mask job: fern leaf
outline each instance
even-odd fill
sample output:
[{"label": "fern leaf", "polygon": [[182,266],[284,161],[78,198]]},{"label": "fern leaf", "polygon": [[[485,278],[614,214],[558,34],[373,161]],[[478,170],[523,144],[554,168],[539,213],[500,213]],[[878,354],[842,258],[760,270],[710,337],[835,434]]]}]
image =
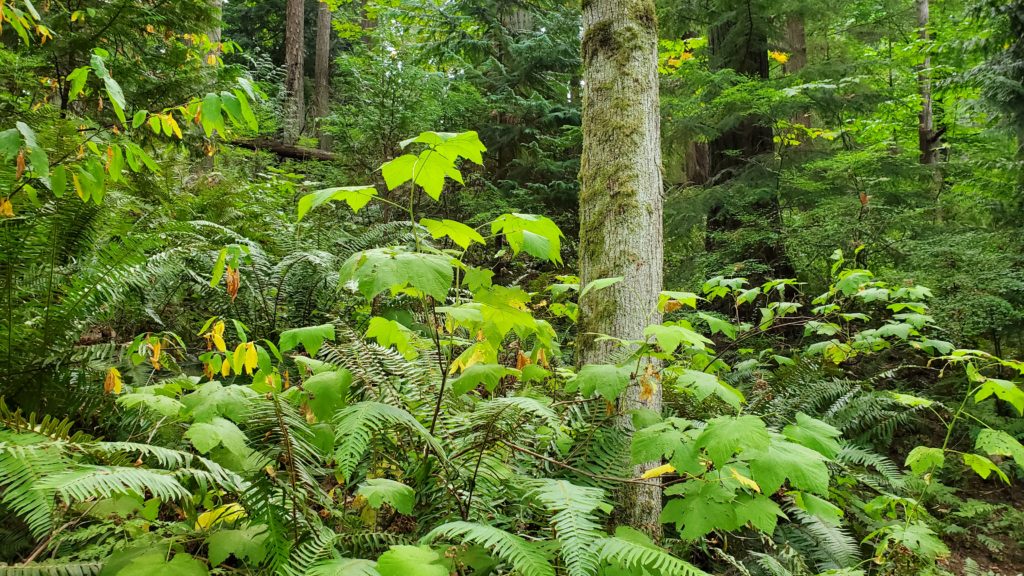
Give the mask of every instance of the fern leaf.
[{"label": "fern leaf", "polygon": [[598,488],[578,486],[563,480],[541,479],[530,482],[533,488],[530,494],[538,499],[552,515],[551,524],[561,545],[561,555],[571,576],[591,576],[597,572],[599,561],[596,545],[603,534],[597,522],[597,509],[609,506],[604,499],[604,491]]},{"label": "fern leaf", "polygon": [[518,575],[525,576],[554,576],[555,572],[544,553],[525,539],[495,527],[469,522],[452,522],[437,527],[422,538],[421,543],[430,543],[439,538],[452,539],[462,543],[472,543],[484,547],[499,559],[509,564]]},{"label": "fern leaf", "polygon": [[425,427],[408,412],[400,408],[386,404],[368,401],[355,404],[340,410],[335,417],[336,430],[335,434],[337,449],[334,456],[339,471],[347,478],[351,475],[370,443],[372,436],[386,427],[402,427],[412,432],[425,441],[439,458],[445,460],[444,449]]},{"label": "fern leaf", "polygon": [[671,555],[655,546],[616,536],[602,539],[598,542],[598,556],[601,561],[619,566],[631,573],[641,573],[645,570],[655,570],[663,576],[708,576],[708,574],[690,564]]}]

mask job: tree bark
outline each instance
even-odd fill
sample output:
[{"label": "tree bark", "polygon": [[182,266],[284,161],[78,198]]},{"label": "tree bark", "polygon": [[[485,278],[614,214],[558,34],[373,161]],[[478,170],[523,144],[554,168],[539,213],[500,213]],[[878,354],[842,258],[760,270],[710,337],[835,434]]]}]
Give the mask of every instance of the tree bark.
[{"label": "tree bark", "polygon": [[[924,165],[935,164],[936,160],[935,146],[938,142],[934,127],[933,108],[931,89],[930,73],[929,69],[931,65],[930,56],[927,51],[924,60],[918,71],[918,81],[920,94],[922,101],[922,107],[919,113],[919,124],[918,129],[919,141],[920,163]],[[927,27],[929,22],[929,0],[917,0],[917,13],[918,35],[919,39],[926,43],[929,38]]]},{"label": "tree bark", "polygon": [[317,121],[317,133],[320,149],[327,151],[331,148],[331,137],[323,131],[322,121],[330,114],[330,53],[332,33],[332,14],[327,4],[321,1],[318,5],[315,63],[315,91],[314,104]]},{"label": "tree bark", "polygon": [[785,65],[785,71],[790,74],[796,73],[803,69],[807,64],[806,34],[803,15],[793,14],[787,17],[785,35],[787,47],[789,51],[789,58]]},{"label": "tree bark", "polygon": [[304,90],[304,0],[287,0],[286,6],[285,53],[285,62],[286,74],[284,93],[283,141],[287,144],[294,144],[301,133],[305,115]]},{"label": "tree bark", "polygon": [[[777,192],[769,194],[759,191],[759,196],[751,200],[749,196],[753,192],[745,187],[727,184],[729,180],[751,167],[757,157],[773,153],[773,132],[766,120],[752,115],[741,118],[734,126],[725,130],[709,144],[710,166],[710,184],[717,186],[722,197],[717,199],[707,218],[706,251],[733,250],[736,261],[754,259],[770,268],[767,276],[776,278],[791,277],[795,274],[782,242],[782,214]],[[755,15],[745,14],[742,20],[734,19],[713,27],[708,36],[714,65],[718,69],[731,68],[741,74],[763,80],[769,78],[769,67],[767,37]],[[757,234],[754,242],[747,245],[736,245],[731,238],[737,232],[753,224],[773,230],[773,234]],[[752,282],[762,279],[759,274]]]},{"label": "tree bark", "polygon": [[[657,70],[657,27],[654,0],[591,0],[584,2],[582,51],[584,64],[583,141],[580,176],[580,264],[582,285],[598,278],[622,276],[625,280],[609,288],[594,292],[582,299],[578,359],[580,364],[611,362],[613,344],[595,341],[595,332],[625,339],[640,339],[647,324],[661,322],[656,305],[662,286],[663,247],[662,224],[662,185],[660,136],[659,81]],[[627,484],[618,495],[618,523],[628,525],[660,538],[661,489],[656,485]],[[617,424],[630,438],[633,432],[630,411],[641,407],[661,411],[661,390],[642,400],[639,380],[635,378],[619,400]],[[634,471],[637,476],[660,462],[637,466]]]},{"label": "tree bark", "polygon": [[[785,72],[789,74],[797,74],[806,67],[808,61],[807,54],[805,25],[803,16],[799,14],[792,14],[787,17],[785,32],[786,45],[789,52],[789,58],[784,66]],[[811,127],[811,118],[809,113],[803,111],[793,116],[793,122],[807,127]]]}]

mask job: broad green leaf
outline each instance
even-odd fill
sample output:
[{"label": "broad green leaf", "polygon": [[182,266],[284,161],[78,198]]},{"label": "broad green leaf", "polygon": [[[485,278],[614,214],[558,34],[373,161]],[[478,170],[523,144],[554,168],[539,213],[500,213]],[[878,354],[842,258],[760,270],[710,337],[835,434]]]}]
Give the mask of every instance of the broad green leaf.
[{"label": "broad green leaf", "polygon": [[178,552],[171,560],[167,562],[167,550],[148,547],[144,549],[128,550],[114,554],[105,564],[99,576],[207,576],[209,572],[204,563],[189,554]]},{"label": "broad green leaf", "polygon": [[359,252],[350,257],[343,265],[341,271],[341,279],[344,284],[354,286],[368,301],[384,291],[390,290],[392,294],[397,294],[409,286],[441,302],[446,299],[454,278],[454,270],[449,257],[435,254],[411,252],[396,248],[379,248]]},{"label": "broad green leaf", "polygon": [[828,494],[829,475],[825,458],[815,450],[778,438],[773,438],[768,447],[750,454],[750,468],[754,479],[761,487],[764,494],[771,494],[778,490],[787,478],[792,487],[824,496]]},{"label": "broad green leaf", "polygon": [[1013,382],[1006,380],[991,378],[985,378],[975,395],[975,403],[980,402],[990,396],[994,395],[999,399],[1007,402],[1017,409],[1019,414],[1024,415],[1024,392]]},{"label": "broad green leaf", "polygon": [[439,239],[445,237],[451,238],[454,243],[464,249],[467,249],[471,243],[485,244],[484,238],[474,229],[462,223],[453,220],[445,219],[440,221],[426,218],[420,219],[420,224],[426,228],[434,239]]},{"label": "broad green leaf", "polygon": [[154,394],[130,393],[118,397],[117,403],[128,408],[144,408],[152,411],[162,416],[170,418],[177,416],[185,407],[181,402],[174,398],[166,396]]},{"label": "broad green leaf", "polygon": [[85,66],[74,69],[67,77],[67,81],[69,82],[68,97],[69,102],[74,102],[82,93],[88,78],[90,68]]},{"label": "broad green leaf", "polygon": [[945,452],[940,448],[921,446],[917,446],[910,451],[905,461],[905,466],[910,467],[915,474],[921,475],[935,469],[939,469],[943,467],[945,460]]},{"label": "broad green leaf", "polygon": [[696,308],[698,297],[697,295],[689,292],[669,291],[662,291],[659,295],[659,301],[658,308],[660,312],[672,311],[668,310],[670,302],[676,302],[680,306],[687,306],[693,309]]},{"label": "broad green leaf", "polygon": [[220,529],[209,535],[207,541],[209,548],[209,558],[211,565],[216,566],[224,562],[229,556],[233,556],[239,561],[258,566],[266,558],[267,550],[265,545],[268,535],[265,525],[254,525],[240,529]]},{"label": "broad green leaf", "polygon": [[556,263],[561,264],[561,240],[563,234],[554,222],[545,217],[528,214],[511,213],[503,215],[494,220],[491,226],[492,234],[503,234],[514,254],[524,251],[535,257]]},{"label": "broad green leaf", "polygon": [[146,120],[148,115],[148,111],[144,109],[136,111],[133,117],[131,125],[133,129],[137,129],[144,124]]},{"label": "broad green leaf", "polygon": [[413,344],[415,334],[406,327],[398,322],[381,317],[372,317],[369,323],[368,329],[364,336],[368,338],[374,338],[380,346],[387,348],[392,346],[407,359],[415,358],[418,354]]},{"label": "broad green leaf", "polygon": [[975,446],[976,450],[982,451],[986,454],[1010,457],[1024,470],[1024,446],[1015,438],[1002,430],[988,429],[983,429],[979,433],[976,439]]},{"label": "broad green leaf", "polygon": [[322,422],[329,421],[336,411],[344,407],[352,380],[352,374],[347,370],[342,368],[332,371],[321,372],[310,377],[303,384],[303,388],[308,394],[307,404],[318,420]]},{"label": "broad green leaf", "polygon": [[232,421],[219,417],[215,417],[209,422],[202,422],[191,424],[184,435],[201,454],[207,454],[214,448],[220,445],[236,456],[244,457],[249,453],[246,436]]},{"label": "broad green leaf", "polygon": [[195,391],[180,398],[181,402],[185,407],[195,422],[211,422],[214,418],[221,416],[235,422],[244,422],[248,414],[251,400],[260,395],[246,386],[235,385],[223,386],[219,381],[212,381],[200,385]]},{"label": "broad green leaf", "polygon": [[897,392],[891,392],[887,393],[898,403],[909,407],[928,407],[934,404],[934,401],[924,398]]},{"label": "broad green leaf", "polygon": [[23,122],[16,122],[16,127],[23,137],[32,171],[36,177],[45,178],[49,177],[49,163],[47,153],[38,143],[36,135],[32,128]]},{"label": "broad green leaf", "polygon": [[686,436],[683,430],[677,427],[674,418],[667,421],[656,423],[636,431],[633,436],[630,450],[632,463],[637,464],[659,461],[670,456],[676,449],[686,441]]},{"label": "broad green leaf", "polygon": [[457,396],[464,394],[482,384],[489,392],[493,392],[504,377],[510,374],[515,374],[519,372],[498,364],[487,364],[477,363],[466,368],[458,378],[450,382],[452,393]]},{"label": "broad green leaf", "polygon": [[325,325],[306,327],[287,330],[281,333],[278,348],[282,354],[295,348],[301,343],[308,355],[314,356],[318,353],[325,340],[334,342],[335,338],[335,330],[333,324],[325,324]]},{"label": "broad green leaf", "polygon": [[838,526],[844,513],[842,509],[819,497],[805,492],[794,491],[788,493],[798,507],[832,525]]},{"label": "broad green leaf", "polygon": [[438,200],[443,189],[446,176],[458,182],[463,183],[461,172],[455,167],[453,160],[431,149],[426,149],[417,156],[406,154],[383,165],[381,169],[384,179],[390,191],[405,183],[411,181],[418,186],[432,198]]},{"label": "broad green leaf", "polygon": [[[738,452],[756,451],[766,449],[770,443],[770,437],[764,422],[756,416],[749,415],[745,416],[722,416],[711,419],[698,438],[695,447],[704,449],[715,466],[720,467],[734,454]],[[775,490],[766,490],[767,493]]]},{"label": "broad green leaf", "polygon": [[988,479],[992,472],[995,472],[1004,483],[1010,484],[1009,479],[1004,472],[1000,469],[989,459],[983,456],[969,453],[962,453],[963,463],[967,465],[983,479]]},{"label": "broad green leaf", "polygon": [[595,392],[603,397],[609,402],[613,402],[629,385],[631,372],[630,368],[611,365],[601,365],[591,364],[582,367],[572,382],[574,389],[578,388],[581,394],[586,397],[594,394]]},{"label": "broad green leaf", "polygon": [[670,499],[661,514],[660,521],[664,523],[674,523],[682,538],[686,540],[696,540],[715,530],[735,530],[744,523],[739,519],[735,493],[716,482],[704,482],[694,480],[684,483],[680,489],[670,490],[674,494],[684,494],[684,498]]},{"label": "broad green leaf", "polygon": [[98,54],[91,55],[90,64],[97,77],[101,78],[104,83],[105,91],[118,118],[122,124],[127,124],[125,115],[126,101],[123,92],[119,83],[110,76],[105,66],[103,58]]},{"label": "broad green leaf", "polygon": [[366,498],[371,507],[378,509],[386,503],[402,514],[408,515],[412,513],[415,502],[415,491],[410,487],[400,482],[382,478],[368,479],[359,486],[356,494]]},{"label": "broad green leaf", "polygon": [[916,521],[908,523],[898,522],[883,529],[885,535],[884,540],[897,542],[921,557],[932,560],[949,555],[949,549],[926,524],[920,521]]},{"label": "broad green leaf", "polygon": [[712,334],[721,333],[725,335],[732,340],[736,339],[738,329],[730,322],[709,314],[700,312],[697,315],[707,323]]},{"label": "broad green leaf", "polygon": [[371,560],[343,558],[336,558],[315,563],[306,571],[304,576],[380,576],[376,569],[376,562]]},{"label": "broad green leaf", "polygon": [[750,523],[756,529],[769,535],[773,534],[779,518],[788,518],[779,505],[768,496],[761,494],[739,494],[737,498],[737,506],[736,511],[737,521],[743,524]]},{"label": "broad green leaf", "polygon": [[799,411],[796,416],[796,423],[788,425],[782,431],[787,438],[797,443],[817,451],[828,458],[834,458],[841,448],[837,439],[841,436],[842,432],[831,425],[811,417]]},{"label": "broad green leaf", "polygon": [[622,281],[625,277],[619,276],[620,277],[603,278],[594,280],[588,283],[582,290],[579,297],[581,299],[586,295],[593,290],[601,290],[616,284]]},{"label": "broad green leaf", "polygon": [[712,342],[692,329],[672,323],[657,325],[649,325],[644,330],[644,337],[653,337],[661,350],[667,353],[674,353],[683,343],[692,348],[703,349]]},{"label": "broad green leaf", "polygon": [[333,201],[345,201],[353,212],[357,212],[368,204],[377,194],[377,190],[372,186],[349,186],[324,189],[303,196],[298,203],[298,219],[300,220],[310,211],[326,203]]},{"label": "broad green leaf", "polygon": [[739,410],[741,403],[745,400],[744,396],[740,391],[724,382],[713,374],[691,369],[675,369],[670,372],[675,376],[678,384],[691,391],[699,402],[713,394],[734,408]]},{"label": "broad green leaf", "polygon": [[449,571],[438,553],[426,546],[394,545],[377,559],[377,570],[381,576],[449,576]]},{"label": "broad green leaf", "polygon": [[222,103],[219,95],[211,92],[207,94],[203,99],[200,106],[200,122],[203,128],[205,134],[208,138],[213,134],[214,130],[219,130],[222,134],[225,128],[223,118],[221,111]]},{"label": "broad green leaf", "polygon": [[459,158],[465,158],[479,165],[483,164],[482,153],[487,150],[479,139],[477,132],[473,131],[458,133],[441,133],[429,131],[422,133],[416,137],[400,142],[400,147],[404,149],[413,143],[422,143],[433,147],[439,152],[448,158],[455,160]]}]

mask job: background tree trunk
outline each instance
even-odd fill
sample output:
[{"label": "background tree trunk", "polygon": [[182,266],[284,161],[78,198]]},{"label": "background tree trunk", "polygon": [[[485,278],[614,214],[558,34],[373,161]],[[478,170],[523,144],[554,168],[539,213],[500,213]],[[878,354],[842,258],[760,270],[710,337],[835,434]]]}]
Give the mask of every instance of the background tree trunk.
[{"label": "background tree trunk", "polygon": [[[797,74],[806,67],[808,61],[807,54],[805,25],[803,14],[792,14],[787,17],[785,35],[786,46],[789,53],[789,57],[784,67],[786,74]],[[800,112],[793,117],[793,122],[807,127],[811,127],[811,118],[808,112]]]},{"label": "background tree trunk", "polygon": [[[591,0],[584,4],[582,49],[584,66],[583,143],[580,177],[580,266],[583,285],[597,278],[623,276],[625,280],[607,289],[593,292],[581,301],[579,363],[609,363],[613,347],[610,342],[596,342],[593,333],[602,333],[628,339],[639,339],[646,324],[660,322],[656,307],[662,284],[663,247],[662,228],[662,184],[660,138],[659,80],[657,70],[657,29],[654,0]],[[629,484],[620,489],[617,521],[659,538],[660,534],[661,487]],[[620,400],[618,426],[631,436],[633,429],[629,411],[639,407],[661,411],[661,389],[646,401],[640,399],[640,385],[634,380]],[[659,463],[636,466],[637,475]]]},{"label": "background tree trunk", "polygon": [[285,65],[286,71],[283,128],[283,141],[287,144],[294,144],[301,133],[305,115],[304,98],[304,0],[287,0],[286,7],[285,51]]},{"label": "background tree trunk", "polygon": [[[754,162],[758,157],[773,153],[773,133],[765,118],[746,116],[709,143],[710,184],[718,187],[719,195],[708,215],[705,245],[708,252],[727,251],[735,261],[756,260],[767,266],[771,277],[793,277],[795,273],[785,251],[782,239],[782,214],[777,192],[769,194],[764,190],[752,191],[746,187],[726,184],[745,170],[756,169]],[[767,36],[763,24],[756,15],[744,13],[741,20],[736,16],[712,27],[709,37],[713,65],[719,69],[730,68],[741,74],[762,79],[769,78],[769,66]],[[751,224],[772,230],[771,234],[758,233],[755,241],[747,245],[735,245],[730,236]],[[753,192],[759,195],[754,198],[739,196]]]},{"label": "background tree trunk", "polygon": [[[920,164],[929,165],[936,163],[935,147],[937,139],[934,128],[933,109],[931,90],[930,73],[929,69],[931,65],[930,57],[927,53],[918,73],[918,79],[919,89],[922,101],[922,107],[919,113],[919,124],[918,128],[919,138]],[[927,27],[929,22],[929,0],[917,0],[917,19],[919,39],[925,42],[929,39]]]},{"label": "background tree trunk", "polygon": [[331,137],[323,131],[322,122],[330,113],[330,71],[331,61],[330,57],[332,33],[332,13],[327,4],[321,1],[318,5],[315,63],[315,88],[314,105],[317,122],[317,133],[320,149],[327,151],[331,149]]}]

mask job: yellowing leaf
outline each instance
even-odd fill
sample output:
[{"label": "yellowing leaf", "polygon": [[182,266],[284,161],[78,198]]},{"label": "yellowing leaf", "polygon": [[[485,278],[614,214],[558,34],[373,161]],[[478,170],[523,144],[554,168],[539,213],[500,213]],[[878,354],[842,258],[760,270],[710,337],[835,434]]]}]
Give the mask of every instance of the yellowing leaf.
[{"label": "yellowing leaf", "polygon": [[789,55],[783,52],[777,51],[769,51],[769,58],[781,64],[787,63],[789,59]]},{"label": "yellowing leaf", "polygon": [[659,477],[665,474],[672,473],[677,470],[670,464],[665,464],[660,466],[653,468],[643,473],[641,476],[642,479],[647,479]]},{"label": "yellowing leaf", "polygon": [[244,360],[244,367],[246,374],[251,375],[257,367],[258,361],[258,356],[255,344],[251,342],[247,342],[245,345],[246,350]]},{"label": "yellowing leaf", "polygon": [[459,371],[463,371],[475,364],[480,363],[485,361],[485,357],[484,352],[481,346],[475,345],[462,353],[452,364],[449,370],[449,374],[454,374]]},{"label": "yellowing leaf", "polygon": [[762,492],[759,485],[753,480],[739,473],[735,467],[730,467],[731,476],[735,479],[743,486],[751,489],[758,493]]},{"label": "yellowing leaf", "polygon": [[223,338],[223,334],[225,329],[225,323],[222,321],[218,321],[208,333],[204,335],[210,345],[211,344],[216,347],[216,349],[221,352],[226,352],[226,344]]},{"label": "yellowing leaf", "polygon": [[160,341],[156,341],[151,345],[152,351],[151,355],[150,360],[155,370],[160,370],[161,366],[160,361],[162,345]]},{"label": "yellowing leaf", "polygon": [[195,525],[196,529],[208,529],[218,524],[236,521],[247,516],[243,507],[237,503],[225,504],[203,513],[198,516]]},{"label": "yellowing leaf", "polygon": [[119,395],[122,391],[122,378],[120,372],[112,366],[107,372],[104,382],[104,393]]},{"label": "yellowing leaf", "polygon": [[13,217],[14,215],[12,204],[8,198],[2,198],[0,201],[0,217]]}]

